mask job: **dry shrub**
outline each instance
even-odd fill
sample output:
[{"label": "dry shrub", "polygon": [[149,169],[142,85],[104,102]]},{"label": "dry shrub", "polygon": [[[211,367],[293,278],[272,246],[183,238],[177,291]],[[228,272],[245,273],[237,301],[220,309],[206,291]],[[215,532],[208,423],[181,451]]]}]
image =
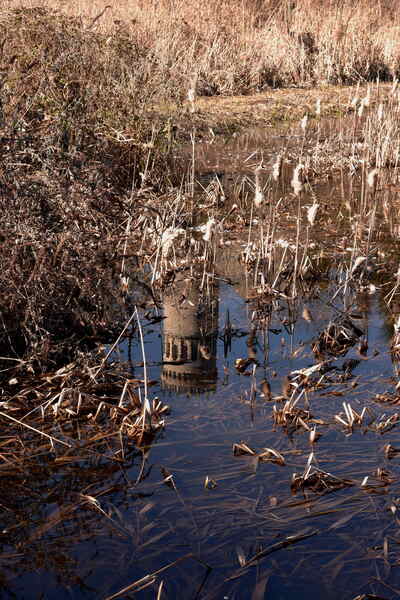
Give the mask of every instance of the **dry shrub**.
[{"label": "dry shrub", "polygon": [[83,24],[81,20],[43,9],[35,8],[0,13],[0,32],[3,43],[1,48],[3,135],[17,136],[21,130],[46,141],[48,148],[54,153],[61,149],[64,153],[83,148],[102,162],[98,153],[103,150],[109,159],[113,144],[122,133],[131,140],[130,150],[136,160],[141,158],[140,144],[148,139],[150,123],[142,121],[143,106],[147,105],[153,91],[148,72],[143,66],[148,60],[148,49],[121,25],[116,35],[108,36],[94,32]]},{"label": "dry shrub", "polygon": [[125,317],[119,290],[115,284],[121,263],[120,239],[123,234],[126,220],[136,207],[128,198],[132,185],[139,185],[146,165],[151,172],[153,186],[162,185],[167,179],[168,154],[165,150],[162,128],[147,119],[142,112],[153,90],[142,65],[147,52],[121,25],[118,36],[111,37],[91,31],[79,19],[38,8],[0,12],[1,65],[0,180],[0,201],[2,216],[0,271],[1,315],[0,354],[35,357],[38,361],[71,359],[59,342],[69,337],[71,351],[82,338],[89,347],[100,336],[107,336]]},{"label": "dry shrub", "polygon": [[394,76],[399,73],[400,67],[400,25],[389,26],[391,25],[387,23],[379,28],[374,35],[374,43],[375,45],[383,56],[386,65],[389,72]]}]

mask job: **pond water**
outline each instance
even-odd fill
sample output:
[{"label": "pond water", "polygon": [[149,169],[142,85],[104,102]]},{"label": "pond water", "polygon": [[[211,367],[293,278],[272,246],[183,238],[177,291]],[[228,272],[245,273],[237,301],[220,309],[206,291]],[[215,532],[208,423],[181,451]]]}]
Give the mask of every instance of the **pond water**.
[{"label": "pond water", "polygon": [[[164,429],[148,447],[134,448],[123,464],[77,457],[64,466],[39,453],[17,477],[26,494],[21,497],[19,511],[26,516],[26,526],[14,536],[12,519],[4,519],[2,564],[2,597],[23,599],[108,598],[114,597],[255,600],[350,599],[370,594],[389,599],[400,597],[399,557],[400,461],[400,408],[398,365],[389,350],[394,326],[383,298],[389,289],[373,283],[348,294],[346,319],[343,303],[335,295],[341,275],[336,266],[305,285],[296,299],[282,293],[261,299],[254,297],[252,277],[240,261],[244,243],[238,242],[220,247],[214,273],[183,271],[163,295],[161,311],[141,317],[150,398],[158,397],[171,407]],[[143,377],[143,355],[137,330],[121,342],[111,359],[126,363],[132,377]],[[336,323],[351,340],[329,353],[325,335],[329,323]],[[240,164],[251,151],[254,141],[240,151]],[[81,493],[96,498],[97,505],[77,498]],[[210,172],[217,172],[218,163],[208,154]],[[232,145],[225,155],[233,156]]]},{"label": "pond water", "polygon": [[[390,566],[397,554],[398,524],[393,511],[398,499],[398,469],[396,458],[389,460],[384,453],[385,443],[399,444],[399,433],[394,429],[382,435],[365,426],[355,427],[352,433],[333,419],[343,410],[342,402],[348,402],[359,413],[365,405],[375,414],[396,414],[396,406],[383,409],[374,401],[375,393],[394,390],[397,380],[396,367],[389,358],[390,329],[377,295],[361,297],[356,319],[368,339],[368,353],[364,356],[352,348],[345,356],[334,358],[323,389],[311,394],[308,400],[311,413],[325,423],[317,428],[323,436],[311,447],[307,430],[290,431],[273,423],[273,402],[262,397],[262,380],[270,381],[272,396],[280,397],[287,376],[316,363],[311,343],[338,312],[328,305],[329,290],[315,290],[306,305],[281,307],[273,315],[266,329],[255,333],[251,310],[242,295],[244,289],[222,282],[214,286],[210,311],[204,311],[193,295],[178,312],[170,299],[164,302],[164,321],[160,332],[149,332],[145,337],[151,377],[156,378],[162,361],[160,395],[167,400],[172,410],[165,433],[152,448],[147,459],[149,475],[142,483],[146,490],[154,491],[147,517],[165,537],[154,545],[160,550],[159,564],[172,561],[191,551],[212,567],[203,583],[204,567],[189,560],[165,576],[165,593],[183,597],[226,598],[318,598],[324,595],[330,598],[353,598],[359,593],[381,589],[380,578],[388,585],[396,586],[396,569]],[[352,485],[338,490],[291,492],[292,474],[304,471],[312,451],[313,464],[337,477],[350,480]],[[240,570],[240,562],[285,538],[303,532],[317,532],[313,537],[281,550],[247,568]],[[285,466],[262,461],[253,456],[233,456],[232,445],[242,441],[256,451],[266,447],[278,450],[285,458]],[[144,556],[133,580],[150,571],[155,563]],[[234,362],[242,358],[256,361],[257,368],[253,374],[252,363],[241,375]],[[377,469],[387,469],[394,481],[390,486],[374,478]],[[160,486],[160,471],[163,467],[172,474],[174,486]],[[187,352],[180,365],[181,348],[197,346],[194,353]],[[144,499],[136,509],[140,511],[147,504]],[[138,344],[132,355],[141,356]],[[361,485],[367,475],[372,484]],[[227,321],[231,333],[227,344]],[[205,486],[207,476],[212,484]]]}]

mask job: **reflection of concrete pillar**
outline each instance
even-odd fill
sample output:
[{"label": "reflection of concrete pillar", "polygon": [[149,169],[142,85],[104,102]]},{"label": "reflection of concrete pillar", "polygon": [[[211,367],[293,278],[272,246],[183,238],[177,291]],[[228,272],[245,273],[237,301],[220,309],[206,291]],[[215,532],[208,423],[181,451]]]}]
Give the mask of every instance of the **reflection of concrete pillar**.
[{"label": "reflection of concrete pillar", "polygon": [[217,377],[216,355],[217,351],[218,317],[218,288],[216,283],[212,285],[209,292],[200,293],[196,281],[186,282],[182,281],[174,285],[173,291],[164,297],[163,346],[163,366],[161,380],[164,387],[183,392],[191,392],[202,391],[215,388]]}]

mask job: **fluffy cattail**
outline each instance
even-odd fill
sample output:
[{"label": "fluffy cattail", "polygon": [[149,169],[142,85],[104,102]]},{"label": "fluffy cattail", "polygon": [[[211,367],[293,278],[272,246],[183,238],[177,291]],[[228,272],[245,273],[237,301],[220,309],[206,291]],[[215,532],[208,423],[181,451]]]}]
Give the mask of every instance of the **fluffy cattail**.
[{"label": "fluffy cattail", "polygon": [[371,92],[370,87],[368,87],[367,92],[367,94],[364,99],[364,105],[365,107],[369,107],[370,103],[371,96]]},{"label": "fluffy cattail", "polygon": [[161,242],[162,256],[166,257],[169,251],[169,250],[173,243],[173,241],[181,235],[185,233],[184,229],[180,228],[168,227],[163,233],[161,238]]},{"label": "fluffy cattail", "polygon": [[203,240],[207,242],[211,240],[212,235],[215,228],[216,221],[214,218],[210,218],[207,222],[207,223],[205,227],[205,232],[203,236]]},{"label": "fluffy cattail", "polygon": [[308,116],[307,114],[301,119],[300,124],[304,134],[306,133],[308,122]]},{"label": "fluffy cattail", "polygon": [[282,156],[279,154],[277,157],[272,169],[272,177],[274,181],[278,181],[280,177],[281,173],[282,163]]},{"label": "fluffy cattail", "polygon": [[291,181],[291,185],[293,189],[296,196],[297,196],[302,192],[303,188],[303,180],[304,164],[300,163],[299,163],[294,170],[293,177]]},{"label": "fluffy cattail", "polygon": [[360,103],[358,110],[358,117],[361,118],[363,116],[365,104],[365,98],[363,98]]},{"label": "fluffy cattail", "polygon": [[355,109],[358,103],[359,99],[357,96],[354,96],[351,103],[351,106]]},{"label": "fluffy cattail", "polygon": [[314,202],[313,205],[307,207],[307,218],[311,226],[313,226],[315,222],[317,211],[320,205]]},{"label": "fluffy cattail", "polygon": [[194,103],[196,98],[196,93],[194,88],[189,88],[187,96],[189,101],[189,102]]},{"label": "fluffy cattail", "polygon": [[384,111],[383,103],[380,103],[378,107],[377,114],[378,121],[382,121],[383,117]]},{"label": "fluffy cattail", "polygon": [[257,208],[258,208],[264,203],[265,199],[264,191],[263,190],[261,185],[260,176],[261,172],[263,168],[260,164],[255,170],[255,190],[254,203],[256,207]]},{"label": "fluffy cattail", "polygon": [[191,106],[191,113],[195,112],[196,92],[197,83],[197,79],[198,77],[196,72],[192,77],[191,81],[190,86],[188,90],[187,97],[189,102]]},{"label": "fluffy cattail", "polygon": [[318,116],[318,118],[321,114],[321,100],[319,97],[316,101],[316,105],[315,110],[316,116]]},{"label": "fluffy cattail", "polygon": [[377,183],[377,178],[379,171],[377,168],[373,168],[368,174],[367,179],[367,184],[368,188],[371,192],[375,192]]}]

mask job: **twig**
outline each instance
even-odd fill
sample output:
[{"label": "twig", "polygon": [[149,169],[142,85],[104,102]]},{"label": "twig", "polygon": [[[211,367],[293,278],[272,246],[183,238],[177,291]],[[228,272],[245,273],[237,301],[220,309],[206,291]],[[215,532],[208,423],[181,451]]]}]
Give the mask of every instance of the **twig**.
[{"label": "twig", "polygon": [[102,360],[100,366],[99,366],[94,374],[92,374],[93,379],[97,379],[96,378],[103,367],[107,360],[114,350],[116,346],[117,346],[123,335],[133,320],[136,314],[137,314],[137,310],[135,308],[135,312],[133,312],[131,316],[118,337],[106,355]]},{"label": "twig", "polygon": [[156,576],[179,563],[189,558],[191,558],[197,561],[209,570],[211,570],[211,567],[191,553],[189,553],[149,574],[120,590],[116,593],[110,596],[108,596],[103,600],[113,600],[129,592],[133,592],[142,586],[155,581]]},{"label": "twig", "polygon": [[289,546],[293,544],[311,537],[320,533],[320,530],[314,530],[308,533],[302,533],[291,536],[289,536],[283,540],[272,545],[259,552],[249,559],[242,567],[246,567],[266,556],[271,554],[281,549]]},{"label": "twig", "polygon": [[314,530],[308,533],[302,533],[296,534],[292,536],[288,536],[283,540],[272,545],[259,552],[245,562],[243,564],[240,569],[224,581],[229,581],[238,577],[242,574],[243,570],[250,566],[254,563],[267,556],[279,550],[287,547],[293,544],[311,537],[320,533],[320,530]]},{"label": "twig", "polygon": [[89,25],[86,29],[88,31],[93,28],[93,27],[97,21],[101,18],[108,9],[112,9],[112,7],[111,5],[107,5],[96,17],[94,17]]},{"label": "twig", "polygon": [[53,442],[57,442],[70,448],[73,448],[73,445],[58,439],[27,424],[5,413],[0,411],[0,415],[17,423],[24,427],[25,427],[49,439]]}]

